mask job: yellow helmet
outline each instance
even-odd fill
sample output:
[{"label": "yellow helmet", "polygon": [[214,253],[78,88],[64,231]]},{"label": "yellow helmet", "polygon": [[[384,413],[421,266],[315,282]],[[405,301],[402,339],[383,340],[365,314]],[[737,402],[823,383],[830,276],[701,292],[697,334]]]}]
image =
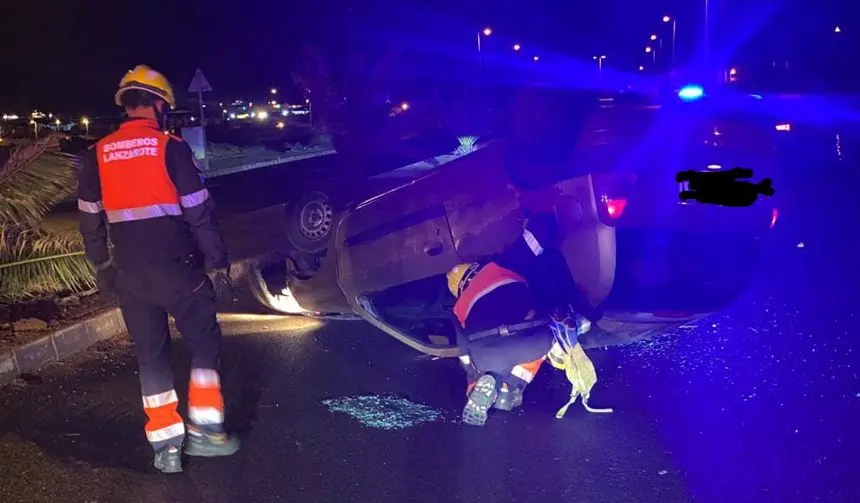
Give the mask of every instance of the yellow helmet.
[{"label": "yellow helmet", "polygon": [[138,65],[124,75],[119,85],[115,95],[115,102],[118,106],[122,106],[121,97],[125,91],[135,89],[145,91],[153,94],[167,103],[171,108],[175,108],[176,104],[173,89],[170,83],[165,76],[146,65]]},{"label": "yellow helmet", "polygon": [[447,273],[447,280],[448,288],[454,297],[459,297],[468,281],[472,277],[479,267],[479,264],[475,263],[463,263],[457,265]]}]

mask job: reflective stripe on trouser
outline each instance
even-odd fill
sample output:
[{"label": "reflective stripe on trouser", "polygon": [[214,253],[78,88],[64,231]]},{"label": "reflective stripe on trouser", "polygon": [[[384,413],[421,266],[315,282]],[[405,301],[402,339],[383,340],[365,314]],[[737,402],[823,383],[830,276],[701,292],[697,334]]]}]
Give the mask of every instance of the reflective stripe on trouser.
[{"label": "reflective stripe on trouser", "polygon": [[[193,369],[211,369],[217,366],[222,337],[215,315],[214,296],[210,289],[201,289],[195,292],[189,286],[186,294],[178,295],[186,285],[163,284],[172,269],[156,270],[167,266],[155,264],[123,272],[118,283],[120,307],[129,332],[134,343],[134,351],[137,358],[142,395],[149,397],[155,397],[174,388],[174,378],[169,351],[171,341],[168,325],[168,312],[172,315],[185,343],[191,351]],[[211,393],[205,386],[199,391],[192,386],[190,399],[199,406],[214,402],[216,406],[221,404],[220,395],[216,388],[218,401],[207,399],[206,395]],[[172,431],[152,437],[160,439],[169,433],[181,434],[178,424]],[[168,400],[163,400],[169,410],[175,411],[176,404]],[[170,444],[160,440],[152,444],[157,449]],[[173,422],[163,421],[163,427],[179,423],[176,415]],[[160,418],[167,417],[163,410],[152,412]],[[200,378],[200,382],[205,385],[211,379]],[[153,422],[153,431],[158,430]]]},{"label": "reflective stripe on trouser", "polygon": [[148,419],[145,429],[147,438],[155,450],[159,450],[170,445],[181,446],[185,433],[185,427],[182,419],[177,410],[178,400],[175,390],[172,389],[161,393],[143,396],[143,406]]},{"label": "reflective stripe on trouser", "polygon": [[192,424],[202,427],[222,425],[224,420],[224,402],[221,392],[218,372],[212,369],[192,369],[189,390],[189,419]]},{"label": "reflective stripe on trouser", "polygon": [[545,359],[545,356],[532,361],[519,364],[513,367],[511,371],[511,378],[516,378],[514,379],[506,379],[507,382],[511,382],[511,384],[517,384],[516,379],[518,379],[525,384],[529,384],[534,378],[539,370]]}]

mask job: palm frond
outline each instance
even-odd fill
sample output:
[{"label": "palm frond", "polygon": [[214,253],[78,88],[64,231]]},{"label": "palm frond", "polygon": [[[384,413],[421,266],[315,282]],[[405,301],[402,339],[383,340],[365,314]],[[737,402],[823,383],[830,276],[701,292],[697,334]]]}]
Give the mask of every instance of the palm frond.
[{"label": "palm frond", "polygon": [[37,229],[4,228],[0,225],[0,302],[14,302],[67,291],[78,292],[92,288],[95,284],[92,269],[84,256],[82,240],[78,232],[69,230],[59,231],[48,231]]},{"label": "palm frond", "polygon": [[78,157],[59,152],[59,139],[55,136],[50,136],[42,140],[20,148],[13,152],[7,162],[0,166],[0,224],[35,226],[50,208],[74,192]]}]

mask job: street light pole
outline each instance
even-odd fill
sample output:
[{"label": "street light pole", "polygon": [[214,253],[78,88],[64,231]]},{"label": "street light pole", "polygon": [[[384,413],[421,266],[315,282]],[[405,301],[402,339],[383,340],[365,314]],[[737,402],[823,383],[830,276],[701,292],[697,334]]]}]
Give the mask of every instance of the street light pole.
[{"label": "street light pole", "polygon": [[482,35],[489,37],[492,33],[492,28],[486,27],[481,31],[477,32],[476,36],[477,38],[477,47],[479,58],[479,66],[481,69],[483,65],[482,46]]},{"label": "street light pole", "polygon": [[674,69],[675,63],[675,58],[676,36],[676,31],[677,23],[673,18],[672,23],[672,65]]},{"label": "street light pole", "polygon": [[672,26],[672,38],[671,49],[672,53],[671,62],[673,68],[674,68],[676,59],[676,41],[677,21],[675,18],[665,15],[662,19],[664,23],[669,23],[671,20]]},{"label": "street light pole", "polygon": [[605,54],[599,56],[595,55],[594,57],[593,55],[593,60],[597,61],[598,67],[598,72],[599,78],[602,78],[602,71],[603,63],[606,58]]},{"label": "street light pole", "polygon": [[705,41],[704,39],[705,60],[707,65],[709,65],[709,0],[704,0],[704,10],[705,8],[704,16],[705,22],[704,33]]}]

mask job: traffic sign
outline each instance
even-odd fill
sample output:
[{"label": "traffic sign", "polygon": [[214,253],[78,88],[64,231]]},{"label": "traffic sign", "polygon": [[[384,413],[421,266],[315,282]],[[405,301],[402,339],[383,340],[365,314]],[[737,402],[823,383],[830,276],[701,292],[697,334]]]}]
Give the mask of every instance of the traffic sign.
[{"label": "traffic sign", "polygon": [[191,83],[189,87],[189,92],[192,93],[210,92],[213,90],[211,86],[206,78],[200,69],[197,69]]}]

